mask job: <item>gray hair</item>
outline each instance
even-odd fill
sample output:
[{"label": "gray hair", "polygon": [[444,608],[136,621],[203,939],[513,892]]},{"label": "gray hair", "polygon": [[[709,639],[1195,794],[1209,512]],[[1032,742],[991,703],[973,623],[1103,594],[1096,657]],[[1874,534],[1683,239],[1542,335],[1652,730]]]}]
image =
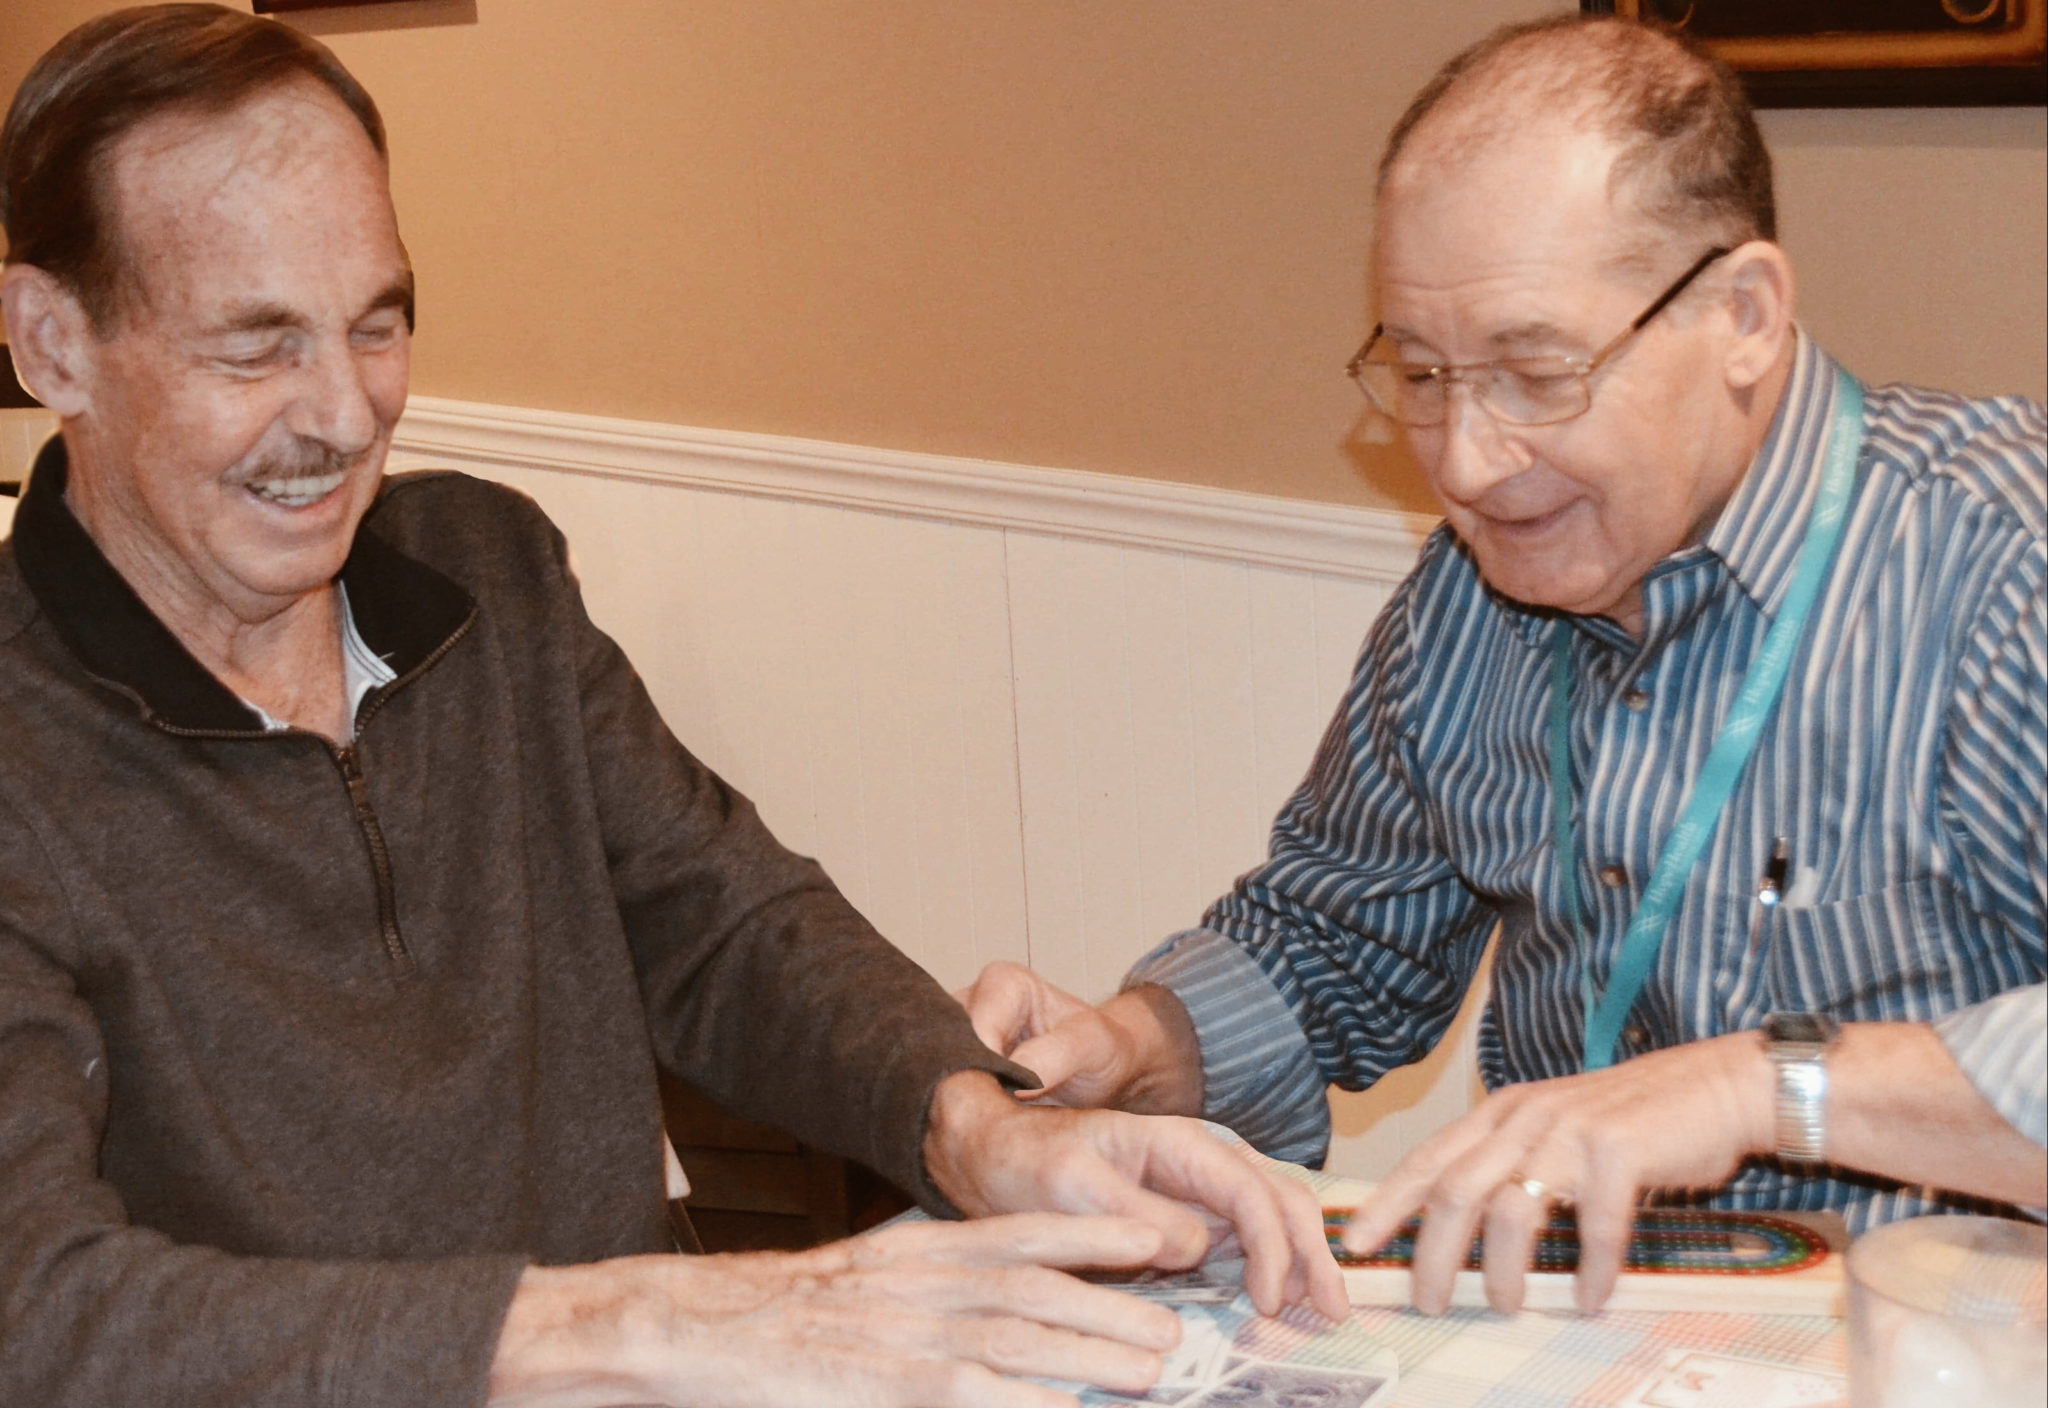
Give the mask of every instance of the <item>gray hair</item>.
[{"label": "gray hair", "polygon": [[1737,75],[1695,41],[1660,27],[1609,17],[1564,15],[1503,27],[1454,56],[1419,92],[1391,132],[1377,175],[1382,191],[1420,127],[1432,145],[1447,143],[1452,154],[1485,145],[1526,124],[1530,112],[1554,112],[1583,122],[1617,149],[1609,185],[1654,226],[1678,235],[1704,234],[1717,244],[1777,238],[1770,158]]}]

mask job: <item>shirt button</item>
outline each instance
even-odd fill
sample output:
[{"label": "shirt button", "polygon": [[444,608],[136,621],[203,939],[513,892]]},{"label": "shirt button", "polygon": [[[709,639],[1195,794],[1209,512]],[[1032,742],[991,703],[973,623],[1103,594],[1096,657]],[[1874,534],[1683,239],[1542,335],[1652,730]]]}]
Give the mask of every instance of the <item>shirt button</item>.
[{"label": "shirt button", "polygon": [[1599,869],[1598,877],[1602,884],[1611,889],[1622,889],[1628,884],[1628,873],[1622,865],[1610,864]]},{"label": "shirt button", "polygon": [[1632,687],[1624,692],[1622,696],[1622,702],[1627,709],[1636,712],[1641,712],[1647,708],[1651,698],[1647,692],[1639,688]]},{"label": "shirt button", "polygon": [[1641,1024],[1633,1024],[1624,1029],[1622,1035],[1625,1042],[1632,1048],[1638,1050],[1643,1050],[1648,1047],[1650,1038],[1646,1029]]}]

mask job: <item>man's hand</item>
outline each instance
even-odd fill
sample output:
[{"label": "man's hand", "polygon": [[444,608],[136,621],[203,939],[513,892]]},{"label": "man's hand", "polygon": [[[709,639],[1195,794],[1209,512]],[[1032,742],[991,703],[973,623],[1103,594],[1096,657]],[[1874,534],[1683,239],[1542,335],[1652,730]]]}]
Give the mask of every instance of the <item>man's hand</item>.
[{"label": "man's hand", "polygon": [[990,963],[972,986],[958,994],[984,1044],[1035,1072],[1043,1083],[1041,1090],[1019,1093],[1019,1098],[1086,1108],[1114,1108],[1149,1114],[1200,1115],[1203,1095],[1199,1047],[1186,1013],[1173,995],[1158,987],[1139,986],[1096,1008],[1054,986],[1021,964]]},{"label": "man's hand", "polygon": [[492,1408],[581,1408],[623,1403],[711,1408],[827,1404],[840,1408],[1075,1408],[1072,1396],[1000,1376],[1023,1375],[1092,1383],[1137,1395],[1157,1380],[1161,1352],[1178,1342],[1179,1323],[1170,1309],[1070,1277],[1049,1267],[1134,1266],[1155,1260],[1161,1244],[1157,1230],[1128,1220],[1027,1215],[962,1224],[914,1223],[804,1252],[693,1257],[645,1256],[566,1268],[528,1268],[508,1312],[489,1383]]},{"label": "man's hand", "polygon": [[1343,1283],[1325,1239],[1320,1202],[1306,1186],[1266,1174],[1216,1139],[1195,1120],[1020,1105],[985,1072],[962,1071],[942,1082],[935,1094],[926,1145],[927,1168],[940,1189],[969,1216],[1039,1210],[1135,1218],[1162,1234],[1150,1264],[1175,1269],[1192,1266],[1234,1242],[1246,1257],[1245,1289],[1259,1310],[1270,1315],[1290,1303],[1308,1303],[1334,1321],[1349,1314]]},{"label": "man's hand", "polygon": [[1711,1186],[1726,1181],[1744,1157],[1771,1149],[1772,1074],[1756,1032],[1742,1032],[1648,1054],[1599,1071],[1505,1088],[1416,1148],[1355,1213],[1342,1239],[1347,1252],[1366,1254],[1383,1244],[1413,1212],[1424,1213],[1413,1261],[1411,1299],[1425,1313],[1445,1310],[1475,1231],[1484,1226],[1484,1283],[1490,1305],[1502,1312],[1518,1311],[1538,1232],[1555,1202],[1575,1203],[1581,1253],[1574,1294],[1581,1309],[1594,1310],[1606,1302],[1620,1273],[1640,1193],[1647,1188]]}]

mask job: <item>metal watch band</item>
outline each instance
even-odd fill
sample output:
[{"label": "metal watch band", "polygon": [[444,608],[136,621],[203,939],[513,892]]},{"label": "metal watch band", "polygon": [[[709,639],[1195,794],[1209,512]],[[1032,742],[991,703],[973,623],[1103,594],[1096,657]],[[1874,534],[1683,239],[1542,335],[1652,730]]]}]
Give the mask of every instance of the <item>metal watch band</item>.
[{"label": "metal watch band", "polygon": [[1781,1159],[1802,1163],[1815,1163],[1823,1161],[1826,1141],[1825,1100],[1828,1081],[1823,1046],[1816,1044],[1797,1048],[1774,1047],[1770,1052],[1775,1068],[1775,1116],[1776,1152]]},{"label": "metal watch band", "polygon": [[1780,1159],[1797,1163],[1816,1163],[1824,1160],[1826,1140],[1827,1051],[1841,1035],[1839,1020],[1823,1012],[1772,1012],[1765,1018],[1760,1031],[1774,1069],[1774,1108],[1776,1153]]}]

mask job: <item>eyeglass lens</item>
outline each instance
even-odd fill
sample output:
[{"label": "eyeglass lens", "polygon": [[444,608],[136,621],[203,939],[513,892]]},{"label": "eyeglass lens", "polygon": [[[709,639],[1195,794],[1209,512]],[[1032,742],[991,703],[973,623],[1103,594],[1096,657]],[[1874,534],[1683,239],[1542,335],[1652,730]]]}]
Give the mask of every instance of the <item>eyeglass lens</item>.
[{"label": "eyeglass lens", "polygon": [[1466,383],[1494,417],[1515,424],[1541,424],[1568,419],[1583,413],[1591,403],[1587,381],[1570,365],[1554,358],[1518,362],[1504,362],[1466,369],[1438,369],[1394,362],[1368,361],[1357,366],[1356,377],[1378,409],[1409,426],[1426,427],[1442,423],[1448,414],[1448,383],[1453,379]]},{"label": "eyeglass lens", "polygon": [[1570,419],[1585,412],[1592,402],[1588,376],[1669,305],[1709,266],[1732,251],[1728,246],[1716,246],[1708,250],[1654,300],[1622,333],[1587,360],[1575,362],[1555,357],[1511,359],[1463,367],[1444,367],[1369,358],[1381,334],[1378,328],[1348,370],[1380,411],[1411,427],[1428,427],[1442,423],[1448,412],[1448,383],[1458,380],[1470,386],[1476,399],[1499,421],[1523,425],[1543,425]]}]

